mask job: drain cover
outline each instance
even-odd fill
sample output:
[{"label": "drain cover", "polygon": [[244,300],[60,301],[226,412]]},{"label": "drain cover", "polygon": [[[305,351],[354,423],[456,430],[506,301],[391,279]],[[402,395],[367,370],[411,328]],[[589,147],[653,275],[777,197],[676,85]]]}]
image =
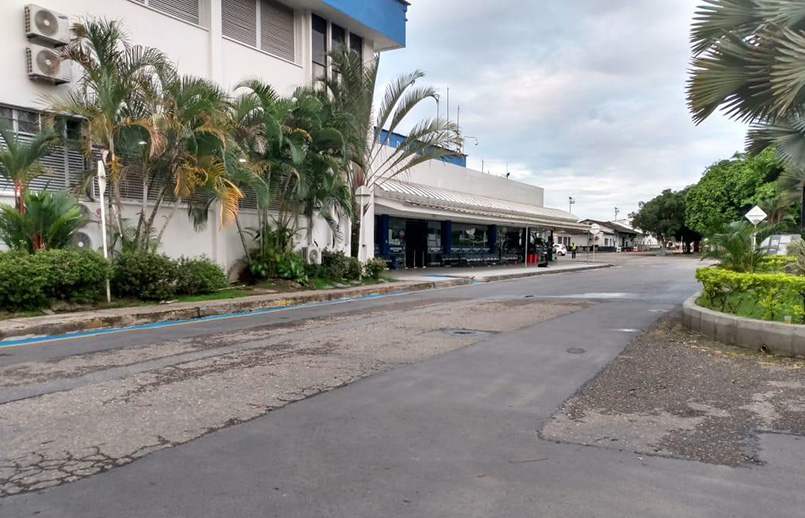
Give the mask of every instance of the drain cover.
[{"label": "drain cover", "polygon": [[573,354],[582,354],[586,353],[586,350],[582,348],[569,348],[565,351],[568,353]]},{"label": "drain cover", "polygon": [[468,329],[448,329],[443,331],[443,333],[453,336],[486,336],[492,333],[489,332],[469,329]]}]

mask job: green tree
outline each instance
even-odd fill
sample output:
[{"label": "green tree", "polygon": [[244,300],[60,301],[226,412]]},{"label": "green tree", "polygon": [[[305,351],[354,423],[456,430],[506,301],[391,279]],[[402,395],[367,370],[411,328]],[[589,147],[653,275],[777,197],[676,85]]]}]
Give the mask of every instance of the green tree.
[{"label": "green tree", "polygon": [[0,206],[0,241],[13,250],[23,250],[31,252],[42,249],[65,248],[72,244],[72,238],[84,221],[83,217],[75,199],[65,192],[29,192],[24,195],[24,210],[18,210],[7,205]]},{"label": "green tree", "polygon": [[[420,71],[402,75],[389,83],[377,107],[374,102],[376,90],[379,59],[376,55],[370,62],[363,62],[357,53],[340,46],[330,54],[333,74],[322,79],[328,97],[334,104],[342,126],[341,131],[347,142],[349,164],[346,170],[348,182],[353,191],[361,187],[371,190],[377,185],[402,174],[419,164],[443,157],[457,154],[462,142],[458,127],[452,122],[437,118],[415,122],[397,147],[388,147],[391,135],[408,125],[408,116],[418,106],[430,99],[437,100],[438,96],[434,88],[415,84],[425,75]],[[353,223],[353,245],[354,252],[360,249],[360,224],[366,208],[359,208],[356,203],[355,212],[358,216]]]},{"label": "green tree", "polygon": [[[691,33],[693,56],[692,71],[688,86],[688,103],[696,123],[703,121],[720,107],[729,117],[753,124],[748,139],[753,152],[775,144],[778,158],[797,176],[805,167],[805,126],[802,115],[805,104],[805,68],[802,63],[805,52],[805,8],[800,0],[706,0],[696,12]],[[789,189],[797,189],[796,197],[805,200],[805,184],[791,180],[788,184]],[[805,202],[799,220],[805,225]]]},{"label": "green tree", "polygon": [[686,190],[675,192],[667,188],[661,194],[649,201],[640,203],[638,212],[631,214],[633,226],[656,237],[664,249],[665,245],[671,238],[675,238],[685,243],[685,252],[690,251],[688,247],[690,243],[698,243],[701,237],[699,233],[687,227],[685,223],[685,210]]},{"label": "green tree", "polygon": [[25,212],[24,196],[31,181],[38,176],[48,173],[47,169],[39,161],[50,152],[50,148],[56,143],[57,137],[51,129],[44,129],[28,142],[21,141],[9,129],[0,127],[0,133],[5,149],[0,150],[0,174],[14,184],[14,198],[17,209],[21,212]]},{"label": "green tree", "polygon": [[737,154],[732,159],[719,161],[708,168],[698,183],[688,189],[685,202],[686,210],[685,225],[702,234],[706,234],[712,229],[719,228],[728,223],[743,218],[744,214],[755,205],[776,195],[776,183],[783,168],[776,161],[773,148],[769,148],[756,155],[748,156],[744,154]]}]

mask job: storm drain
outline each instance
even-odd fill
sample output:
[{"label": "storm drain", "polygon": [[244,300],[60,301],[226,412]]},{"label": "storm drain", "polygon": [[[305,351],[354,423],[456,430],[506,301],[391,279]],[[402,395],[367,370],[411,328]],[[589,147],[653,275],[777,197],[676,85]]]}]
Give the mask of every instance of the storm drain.
[{"label": "storm drain", "polygon": [[570,348],[566,350],[567,353],[574,354],[582,354],[586,353],[586,350],[582,348]]},{"label": "storm drain", "polygon": [[494,334],[491,332],[478,330],[466,329],[446,329],[441,331],[444,333],[451,336],[457,336],[461,337],[470,336],[488,336]]}]

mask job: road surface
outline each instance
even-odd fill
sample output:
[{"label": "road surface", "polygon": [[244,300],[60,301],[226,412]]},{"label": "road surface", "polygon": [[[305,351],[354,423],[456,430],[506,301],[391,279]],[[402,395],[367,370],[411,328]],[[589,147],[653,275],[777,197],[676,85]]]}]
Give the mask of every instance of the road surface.
[{"label": "road surface", "polygon": [[[540,439],[540,430],[560,405],[620,353],[633,337],[697,291],[693,273],[699,261],[676,257],[625,260],[618,268],[478,285],[182,325],[1,349],[0,366],[6,381],[0,388],[1,457],[12,457],[6,450],[40,447],[44,453],[72,448],[75,437],[94,436],[98,469],[38,491],[32,486],[10,486],[20,493],[0,499],[1,517],[372,517],[715,517],[800,516],[805,505],[802,443],[794,437],[765,435],[761,449],[765,466],[735,468]],[[164,444],[136,443],[154,428],[164,427]],[[151,379],[155,368],[183,375]],[[183,364],[201,362],[189,376]],[[254,403],[260,395],[277,401]],[[270,348],[273,356],[257,356]],[[24,469],[6,464],[1,469]]]}]

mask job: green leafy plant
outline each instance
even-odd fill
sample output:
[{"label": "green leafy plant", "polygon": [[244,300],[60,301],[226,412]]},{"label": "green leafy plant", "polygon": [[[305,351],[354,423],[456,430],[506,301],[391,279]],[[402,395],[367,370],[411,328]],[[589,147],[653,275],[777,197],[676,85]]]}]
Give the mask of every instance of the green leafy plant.
[{"label": "green leafy plant", "polygon": [[387,268],[387,264],[385,260],[377,258],[373,258],[366,262],[364,266],[365,275],[371,279],[378,280],[386,269]]},{"label": "green leafy plant", "polygon": [[177,276],[176,293],[184,295],[194,295],[211,293],[226,288],[229,284],[226,274],[221,266],[213,261],[205,257],[193,258],[189,258],[181,257],[177,263]]},{"label": "green leafy plant", "polygon": [[39,309],[48,305],[49,301],[46,288],[51,277],[45,264],[35,262],[32,255],[24,252],[0,253],[0,308],[11,311]]},{"label": "green leafy plant", "polygon": [[0,150],[0,175],[12,182],[14,186],[14,198],[17,209],[24,213],[24,196],[31,181],[38,176],[48,173],[48,169],[43,166],[40,161],[50,152],[50,148],[58,141],[54,132],[49,129],[44,129],[35,136],[30,141],[24,142],[7,127],[0,127],[0,135],[4,144],[4,149]]},{"label": "green leafy plant", "polygon": [[75,199],[66,192],[26,192],[23,197],[24,212],[8,205],[0,206],[0,240],[13,250],[23,250],[31,252],[37,250],[63,248],[70,246],[74,235],[85,221]]},{"label": "green leafy plant", "polygon": [[277,276],[282,279],[288,280],[302,284],[308,283],[308,278],[303,258],[299,255],[293,252],[289,252],[282,255],[277,263]]},{"label": "green leafy plant", "polygon": [[117,295],[123,297],[132,297],[144,300],[166,300],[172,298],[176,292],[178,273],[177,263],[165,255],[158,254],[126,252],[116,255],[113,264],[112,288]]},{"label": "green leafy plant", "polygon": [[748,272],[753,271],[761,264],[764,254],[756,249],[753,241],[755,229],[747,221],[738,221],[731,223],[720,231],[708,236],[708,249],[702,258],[713,258],[719,260],[721,267],[738,272]]},{"label": "green leafy plant", "polygon": [[89,250],[73,250],[43,250],[32,255],[32,262],[36,265],[41,266],[47,274],[48,281],[44,289],[46,294],[53,299],[82,304],[97,302],[102,297],[105,284],[105,280],[111,276],[111,266],[99,253]]},{"label": "green leafy plant", "polygon": [[358,280],[362,277],[363,269],[361,263],[354,257],[347,256],[344,252],[337,252],[329,250],[325,250],[322,254],[322,264],[321,268],[324,276],[336,281],[349,281]]},{"label": "green leafy plant", "polygon": [[805,314],[805,276],[782,273],[760,273],[738,272],[716,267],[697,269],[696,278],[703,284],[703,293],[702,302],[707,306],[721,311],[734,312],[738,311],[738,304],[744,301],[749,296],[753,305],[762,309],[761,318],[772,320],[779,316],[789,300],[788,306],[793,316]]}]

